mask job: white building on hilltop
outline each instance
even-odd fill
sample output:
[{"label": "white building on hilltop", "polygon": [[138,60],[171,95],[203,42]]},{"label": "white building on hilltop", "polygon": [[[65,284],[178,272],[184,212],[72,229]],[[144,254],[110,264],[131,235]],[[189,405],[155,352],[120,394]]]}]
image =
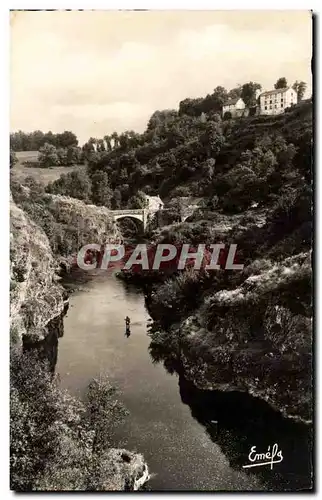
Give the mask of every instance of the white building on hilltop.
[{"label": "white building on hilltop", "polygon": [[222,112],[223,116],[224,116],[226,112],[230,112],[232,117],[244,112],[243,111],[245,108],[245,104],[242,98],[238,97],[234,99],[230,99],[223,104]]},{"label": "white building on hilltop", "polygon": [[260,94],[259,99],[259,114],[264,115],[274,115],[284,113],[285,108],[287,108],[294,104],[297,104],[297,92],[290,87],[286,88],[282,88],[264,92]]}]

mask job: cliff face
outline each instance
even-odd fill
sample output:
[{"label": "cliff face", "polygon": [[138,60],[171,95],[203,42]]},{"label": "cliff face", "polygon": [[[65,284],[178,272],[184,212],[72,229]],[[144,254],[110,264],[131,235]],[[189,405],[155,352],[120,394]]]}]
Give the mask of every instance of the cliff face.
[{"label": "cliff face", "polygon": [[[56,274],[57,262],[61,261],[61,255],[53,253],[52,242],[67,242],[71,249],[77,250],[77,244],[108,242],[119,236],[106,209],[87,205],[77,200],[58,196],[48,196],[37,204],[32,198],[28,189],[22,188],[20,203],[26,208],[29,215],[11,199],[10,204],[10,220],[11,224],[10,243],[10,278],[11,354],[11,362],[17,369],[16,360],[20,353],[23,365],[28,365],[24,351],[37,348],[37,353],[48,360],[50,370],[54,371],[57,359],[58,338],[63,334],[63,318],[66,306],[65,294]],[[39,371],[40,367],[36,367],[15,386],[11,379],[11,427],[15,435],[15,424],[19,430],[32,427],[34,435],[23,434],[21,439],[14,436],[12,446],[15,464],[11,471],[16,482],[22,490],[26,488],[54,491],[65,490],[84,489],[90,480],[87,468],[80,465],[76,468],[74,463],[82,443],[78,442],[79,436],[75,433],[73,445],[67,456],[62,457],[67,443],[71,444],[71,436],[74,431],[68,419],[59,431],[46,426],[46,413],[42,414],[41,403],[52,400],[56,406],[66,406],[65,414],[73,413],[78,402],[68,404],[68,398],[53,382],[49,373]],[[95,489],[103,491],[108,490],[138,490],[149,478],[149,471],[142,455],[119,449],[108,449],[97,463],[97,482]],[[62,465],[53,469],[51,459],[45,454],[47,460],[40,459],[45,472],[36,480],[33,474],[24,476],[21,471],[30,469],[25,465],[29,459],[31,464],[37,449],[43,445],[38,442],[42,435],[46,435],[58,455],[57,462]],[[27,404],[21,402],[26,396],[26,392],[19,383],[27,383],[29,390],[33,386],[35,395],[32,391]],[[37,424],[33,412],[34,405],[41,414],[41,422]],[[77,226],[79,238],[76,242],[73,238]],[[45,386],[40,390],[36,390],[41,379]],[[44,399],[38,402],[38,397],[41,392]],[[21,451],[20,442],[24,443],[25,449]],[[28,455],[29,446],[33,450],[31,456]],[[69,460],[73,462],[72,468],[67,466]]]},{"label": "cliff face", "polygon": [[94,243],[102,244],[117,241],[121,238],[121,236],[117,226],[114,222],[108,209],[104,207],[98,207],[94,205],[88,205],[79,200],[64,196],[47,194],[43,189],[37,185],[33,186],[23,186],[14,180],[11,184],[12,195],[15,203],[37,226],[43,230],[49,241],[52,252],[59,262],[63,262],[68,263],[81,247],[87,244]]},{"label": "cliff face", "polygon": [[73,198],[59,195],[45,195],[46,202],[48,211],[52,214],[57,224],[61,225],[61,239],[69,240],[72,234],[77,234],[78,240],[78,249],[83,245],[90,243],[106,243],[113,242],[121,237],[120,233],[117,226],[112,219],[110,211],[106,208],[93,205],[88,205],[81,201]]},{"label": "cliff face", "polygon": [[250,276],[235,290],[221,290],[207,297],[201,307],[178,325],[172,326],[172,333],[178,340],[178,354],[184,370],[185,376],[202,389],[233,390],[245,391],[266,401],[286,416],[305,421],[310,421],[312,417],[311,397],[312,389],[312,333],[310,296],[311,262],[310,253],[303,253],[287,259],[269,269]]},{"label": "cliff face", "polygon": [[27,335],[32,341],[41,341],[48,335],[51,322],[62,315],[64,307],[63,290],[57,281],[55,273],[56,264],[47,236],[11,199],[10,205],[11,237],[10,254],[11,259],[10,278],[10,301],[11,333],[12,341],[21,343],[23,336]]},{"label": "cliff face", "polygon": [[55,273],[58,268],[58,262],[67,264],[82,246],[89,243],[102,243],[112,242],[120,238],[120,234],[107,209],[86,204],[78,200],[67,197],[35,193],[28,188],[20,186],[15,188],[15,195],[10,204],[11,238],[10,254],[11,262],[10,300],[11,330],[13,340],[20,343],[23,336],[28,336],[28,341],[35,342],[44,340],[49,334],[51,330],[51,322],[63,314],[64,309],[63,288],[59,285],[58,278]]}]

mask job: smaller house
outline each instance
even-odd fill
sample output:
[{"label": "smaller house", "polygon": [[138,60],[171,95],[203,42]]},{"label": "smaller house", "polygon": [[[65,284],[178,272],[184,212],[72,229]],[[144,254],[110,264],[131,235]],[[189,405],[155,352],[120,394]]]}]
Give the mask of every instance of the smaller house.
[{"label": "smaller house", "polygon": [[158,196],[153,196],[145,195],[148,203],[147,206],[148,209],[154,211],[158,211],[159,209],[163,209],[164,204],[160,197]]},{"label": "smaller house", "polygon": [[231,114],[231,116],[240,116],[244,114],[244,111],[246,107],[244,102],[242,98],[238,97],[237,98],[231,99],[230,99],[223,104],[222,112],[223,116],[224,116],[226,112],[232,113]]}]

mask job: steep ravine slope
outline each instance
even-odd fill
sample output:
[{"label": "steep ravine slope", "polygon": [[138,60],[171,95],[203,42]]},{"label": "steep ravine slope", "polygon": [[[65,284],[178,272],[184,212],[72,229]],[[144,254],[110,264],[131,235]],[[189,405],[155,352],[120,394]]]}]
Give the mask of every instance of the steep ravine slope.
[{"label": "steep ravine slope", "polygon": [[[86,489],[91,480],[88,468],[95,468],[95,490],[138,490],[149,478],[149,471],[142,455],[125,450],[109,448],[97,457],[94,453],[92,458],[87,448],[93,437],[93,431],[86,428],[79,436],[73,427],[73,418],[79,423],[82,414],[81,403],[73,400],[61,391],[49,374],[32,358],[22,354],[22,346],[32,351],[36,348],[49,360],[49,367],[53,370],[56,362],[58,337],[63,335],[63,319],[66,300],[57,275],[57,256],[54,256],[46,233],[10,198],[10,220],[11,224],[10,243],[11,266],[10,271],[10,298],[11,368],[13,374],[11,380],[11,487],[20,491],[39,490],[52,491]],[[102,228],[106,226],[105,213],[95,207],[87,207],[77,200],[54,198],[52,211],[60,214],[60,220],[71,219],[73,213],[78,216],[88,216],[82,227],[91,227],[93,241],[104,236],[113,238],[116,233],[105,234]],[[49,447],[52,436],[51,454],[45,451],[46,462],[43,457],[35,467],[36,475],[32,464],[41,454],[42,446]],[[61,408],[62,416],[46,429],[46,424],[59,408]],[[54,410],[49,409],[50,400],[54,405]],[[43,442],[43,436],[47,436],[48,443]],[[33,450],[29,457],[30,445]],[[30,425],[34,430],[30,435]],[[39,411],[45,413],[38,416]]]},{"label": "steep ravine slope", "polygon": [[[195,314],[184,320],[180,326],[181,352],[181,360],[185,371],[201,388],[245,391],[266,401],[285,415],[300,420],[309,421],[312,417],[311,397],[312,387],[312,355],[311,312],[302,291],[304,285],[310,290],[311,268],[310,253],[303,253],[287,259],[269,269],[249,277],[235,290],[222,290],[206,298],[204,303]],[[209,350],[203,350],[203,346],[210,346]],[[192,360],[189,353],[193,353]]]},{"label": "steep ravine slope", "polygon": [[63,289],[59,284],[55,271],[56,265],[47,236],[11,199],[10,206],[11,238],[10,251],[11,262],[10,277],[10,304],[11,332],[15,341],[21,343],[23,337],[27,336],[35,342],[43,340],[48,334],[48,329],[52,321],[62,316],[64,308]]},{"label": "steep ravine slope", "polygon": [[178,362],[185,378],[191,381],[200,389],[229,391],[234,390],[244,391],[264,400],[285,416],[309,423],[312,419],[312,326],[311,287],[311,252],[303,252],[278,262],[256,261],[242,272],[235,287],[196,291],[201,296],[197,307],[185,313],[167,328],[162,328],[162,317],[167,316],[166,309],[160,309],[159,298],[167,296],[168,308],[184,309],[181,296],[183,282],[189,289],[189,280],[193,286],[198,280],[198,274],[184,273],[181,277],[157,286],[148,301],[150,312],[156,323],[152,332],[151,353],[157,359],[163,359],[165,363]]}]

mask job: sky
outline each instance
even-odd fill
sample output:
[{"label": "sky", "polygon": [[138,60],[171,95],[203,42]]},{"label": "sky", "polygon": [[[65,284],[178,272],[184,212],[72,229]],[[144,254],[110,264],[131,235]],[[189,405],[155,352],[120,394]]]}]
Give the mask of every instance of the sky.
[{"label": "sky", "polygon": [[203,97],[219,85],[229,89],[249,81],[259,82],[264,90],[271,90],[278,77],[285,76],[291,85],[297,79],[308,83],[307,97],[311,96],[312,21],[310,11],[281,10],[277,11],[238,11],[29,11],[11,13],[11,70],[10,131],[22,130],[27,132],[35,130],[59,132],[70,129],[77,135],[81,145],[90,137],[99,138],[114,131],[121,132],[127,130],[144,131],[149,118],[155,110],[178,108],[179,102],[188,97]]}]

